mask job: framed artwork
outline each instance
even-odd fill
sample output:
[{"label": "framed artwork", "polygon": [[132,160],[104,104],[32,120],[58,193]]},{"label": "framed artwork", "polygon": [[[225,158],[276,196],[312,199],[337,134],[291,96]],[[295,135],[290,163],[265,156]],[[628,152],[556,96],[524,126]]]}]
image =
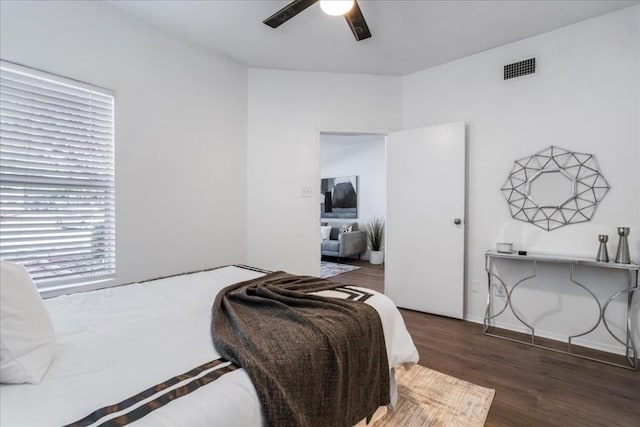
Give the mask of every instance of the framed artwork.
[{"label": "framed artwork", "polygon": [[357,207],[358,199],[357,195],[358,187],[358,176],[348,176],[342,177],[325,178],[321,179],[320,203],[321,213],[321,218],[349,218],[353,219],[357,218]]}]

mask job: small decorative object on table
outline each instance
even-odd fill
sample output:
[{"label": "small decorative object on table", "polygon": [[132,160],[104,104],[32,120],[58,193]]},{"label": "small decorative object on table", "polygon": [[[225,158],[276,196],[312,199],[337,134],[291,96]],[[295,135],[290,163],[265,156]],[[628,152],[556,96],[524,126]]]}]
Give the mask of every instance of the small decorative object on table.
[{"label": "small decorative object on table", "polygon": [[628,237],[630,233],[630,227],[618,227],[617,230],[619,236],[619,240],[615,262],[621,264],[631,264],[630,255],[628,243]]},{"label": "small decorative object on table", "polygon": [[598,236],[598,238],[600,243],[596,258],[596,261],[603,262],[609,262],[609,257],[606,243],[607,243],[608,239],[608,235],[602,235],[602,234]]},{"label": "small decorative object on table", "polygon": [[511,243],[497,243],[496,246],[497,252],[502,253],[512,253],[513,249],[513,244]]}]

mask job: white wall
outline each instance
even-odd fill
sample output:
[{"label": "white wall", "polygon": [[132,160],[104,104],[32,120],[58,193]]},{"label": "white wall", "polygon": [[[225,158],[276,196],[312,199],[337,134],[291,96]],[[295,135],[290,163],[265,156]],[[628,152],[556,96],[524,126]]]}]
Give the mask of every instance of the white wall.
[{"label": "white wall", "polygon": [[[319,213],[319,131],[370,132],[398,129],[400,122],[400,78],[394,77],[281,71],[249,69],[248,179],[248,263],[270,269],[282,269],[296,273],[319,275],[320,247],[318,233]],[[306,198],[299,197],[302,186],[312,187],[312,197]]]},{"label": "white wall", "polygon": [[0,11],[0,55],[3,59],[107,88],[115,91],[115,139],[117,250],[117,284],[230,263],[244,262],[246,253],[246,168],[247,68],[183,42],[124,14],[112,6],[97,2],[3,2]]},{"label": "white wall", "polygon": [[[204,51],[126,15],[110,5],[96,2],[4,2],[0,3],[0,58],[112,89],[116,94],[117,283],[229,263],[241,262],[300,273],[318,274],[319,131],[381,132],[453,121],[468,122],[469,158],[469,239],[467,269],[469,279],[483,279],[483,252],[505,239],[526,250],[595,256],[598,233],[610,234],[609,252],[615,255],[615,226],[630,225],[632,257],[637,263],[640,252],[640,83],[640,7],[623,10],[401,78],[393,77],[247,69],[227,59]],[[511,219],[500,189],[513,160],[552,144],[597,155],[604,174],[613,187],[591,222],[547,232]],[[554,278],[549,289],[529,290],[529,305],[553,312],[577,302],[569,317],[538,318],[540,328],[550,334],[558,323],[580,328],[591,321],[582,297],[573,296],[565,281]],[[539,72],[534,77],[505,82],[500,78],[503,64],[532,55],[539,57]],[[478,321],[483,315],[485,294],[467,292],[467,318]],[[600,275],[588,270],[585,280],[609,293],[614,285],[598,282]],[[608,346],[612,341],[601,334],[596,336],[595,345]],[[301,187],[312,187],[312,197],[300,198]],[[554,287],[564,287],[569,299],[557,297]],[[620,310],[611,315],[620,323]]]},{"label": "white wall", "polygon": [[[321,178],[348,176],[358,175],[358,216],[357,221],[361,224],[366,223],[374,217],[385,218],[386,214],[386,174],[385,135],[344,135],[322,134],[320,138]],[[326,221],[340,222],[340,219],[331,218]],[[364,254],[364,258],[368,260],[368,254]]]},{"label": "white wall", "polygon": [[[639,47],[640,7],[636,6],[488,51],[404,77],[402,81],[402,117],[403,129],[445,122],[464,121],[468,124],[468,252],[467,270],[469,279],[485,280],[483,253],[500,241],[512,241],[515,248],[538,252],[595,256],[598,247],[597,234],[610,234],[609,252],[614,257],[617,244],[616,226],[630,226],[632,259],[638,262],[640,254],[639,127]],[[602,172],[612,187],[591,222],[568,226],[551,232],[511,219],[507,205],[500,191],[514,160],[534,153],[552,144],[575,151],[592,153],[597,156]],[[528,291],[526,305],[544,313],[535,319],[540,332],[564,334],[568,329],[579,330],[593,322],[591,307],[584,305],[585,295],[571,289],[568,280],[551,274],[552,286],[538,291]],[[535,76],[507,81],[502,80],[502,65],[534,55],[539,59],[539,71]],[[477,321],[483,317],[486,292],[472,293],[467,283],[466,318]],[[611,293],[625,284],[607,283],[607,277],[588,271],[585,282]],[[588,339],[590,345],[616,346],[601,329]],[[515,318],[507,319],[507,325],[516,325]],[[622,315],[611,312],[619,323]],[[567,295],[559,297],[558,288]]]}]

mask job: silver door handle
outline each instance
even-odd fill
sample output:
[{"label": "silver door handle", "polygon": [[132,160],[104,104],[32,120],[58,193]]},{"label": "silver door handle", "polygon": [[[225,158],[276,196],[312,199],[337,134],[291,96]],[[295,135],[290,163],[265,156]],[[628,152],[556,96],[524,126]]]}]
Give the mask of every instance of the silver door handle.
[{"label": "silver door handle", "polygon": [[455,223],[453,224],[460,225],[462,222],[463,221],[459,218],[455,218],[453,222]]}]

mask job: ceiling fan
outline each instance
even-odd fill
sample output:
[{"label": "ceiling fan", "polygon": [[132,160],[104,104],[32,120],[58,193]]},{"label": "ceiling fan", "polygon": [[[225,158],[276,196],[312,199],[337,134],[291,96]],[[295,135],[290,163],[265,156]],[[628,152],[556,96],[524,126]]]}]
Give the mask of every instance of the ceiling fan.
[{"label": "ceiling fan", "polygon": [[[356,40],[360,41],[371,37],[371,33],[360,8],[356,0],[345,1],[319,0],[294,0],[286,6],[278,11],[262,22],[272,28],[276,28],[306,9],[319,1],[323,10],[326,13],[332,15],[343,15]],[[339,7],[344,5],[344,9],[340,10]],[[339,8],[334,12],[330,11],[335,8]],[[337,4],[342,3],[342,5]]]}]

